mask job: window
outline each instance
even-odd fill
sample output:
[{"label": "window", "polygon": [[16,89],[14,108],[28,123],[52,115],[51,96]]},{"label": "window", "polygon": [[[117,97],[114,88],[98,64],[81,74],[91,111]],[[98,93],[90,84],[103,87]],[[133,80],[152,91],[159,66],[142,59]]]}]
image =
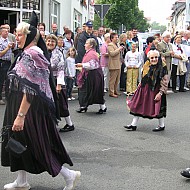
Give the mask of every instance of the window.
[{"label": "window", "polygon": [[59,5],[60,7],[59,3],[58,3],[54,1],[52,1],[51,8],[52,11],[51,16],[51,22],[52,24],[55,23],[58,25],[59,11]]},{"label": "window", "polygon": [[23,8],[26,9],[32,10],[30,9],[36,10],[40,10],[40,0],[27,0],[23,1]]},{"label": "window", "polygon": [[0,2],[0,6],[3,7],[16,8],[20,8],[20,0],[1,0]]},{"label": "window", "polygon": [[74,10],[74,16],[73,23],[74,21],[73,26],[73,31],[75,31],[76,27],[81,27],[82,17],[82,16],[78,11]]}]

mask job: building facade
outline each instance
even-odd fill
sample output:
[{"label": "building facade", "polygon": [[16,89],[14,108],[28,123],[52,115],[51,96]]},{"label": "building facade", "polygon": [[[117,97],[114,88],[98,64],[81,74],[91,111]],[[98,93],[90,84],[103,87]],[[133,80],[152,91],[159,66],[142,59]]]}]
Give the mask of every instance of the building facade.
[{"label": "building facade", "polygon": [[76,27],[80,26],[89,19],[89,10],[94,2],[93,0],[0,0],[0,25],[7,23],[11,26],[11,32],[12,32],[19,22],[28,20],[32,12],[34,9],[39,16],[39,20],[40,22],[44,22],[46,25],[46,30],[50,31],[51,33],[51,25],[52,23],[56,23],[58,25],[58,29],[59,33],[63,33],[63,26],[66,25],[72,30],[74,31]]},{"label": "building facade", "polygon": [[169,17],[170,19],[168,23],[168,30],[173,34],[177,31],[179,31],[186,30],[189,25],[188,16],[189,6],[188,8],[186,0],[179,0],[174,3],[176,4],[173,4],[172,9],[173,11],[171,17]]}]

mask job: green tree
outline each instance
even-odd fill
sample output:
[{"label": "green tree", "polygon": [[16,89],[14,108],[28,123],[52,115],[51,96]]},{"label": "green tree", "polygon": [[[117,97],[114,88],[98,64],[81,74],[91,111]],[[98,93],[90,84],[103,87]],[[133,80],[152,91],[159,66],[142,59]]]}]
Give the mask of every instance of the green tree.
[{"label": "green tree", "polygon": [[164,33],[162,32],[166,31],[167,27],[165,25],[161,25],[158,23],[154,21],[150,26],[152,30],[160,30],[160,33]]},{"label": "green tree", "polygon": [[136,28],[140,31],[142,32],[148,29],[149,25],[144,17],[144,15],[143,11],[140,11],[138,7],[138,0],[100,0],[96,3],[99,4],[111,4],[110,10],[109,11],[106,16],[107,22],[106,20],[106,25],[113,29],[118,30],[119,28],[122,24],[125,26],[126,30],[131,30],[132,28]]}]

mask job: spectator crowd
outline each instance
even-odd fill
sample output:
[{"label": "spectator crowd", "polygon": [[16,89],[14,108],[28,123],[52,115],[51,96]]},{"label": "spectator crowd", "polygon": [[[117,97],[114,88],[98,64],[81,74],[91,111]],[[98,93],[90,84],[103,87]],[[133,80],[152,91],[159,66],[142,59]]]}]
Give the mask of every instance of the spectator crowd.
[{"label": "spectator crowd", "polygon": [[[108,111],[104,93],[108,93],[110,98],[118,99],[121,93],[131,97],[131,101],[128,103],[131,113],[134,117],[130,125],[124,126],[126,130],[136,131],[139,117],[152,119],[157,118],[160,124],[152,131],[157,132],[165,130],[164,118],[166,117],[166,95],[169,93],[183,93],[189,90],[190,84],[190,30],[182,31],[172,37],[170,32],[166,31],[162,34],[156,34],[147,38],[145,49],[139,36],[136,27],[119,35],[116,31],[100,26],[98,30],[94,30],[92,21],[88,21],[83,24],[82,28],[78,27],[73,31],[66,25],[63,27],[64,33],[62,34],[58,31],[56,22],[52,24],[51,31],[47,31],[44,23],[38,23],[38,25],[34,26],[21,23],[14,34],[10,33],[10,26],[7,24],[0,26],[0,105],[7,104],[8,109],[4,116],[10,117],[9,112],[12,108],[16,114],[17,110],[10,101],[18,103],[14,94],[15,88],[18,88],[15,94],[19,97],[22,93],[23,100],[19,99],[20,103],[19,111],[23,109],[26,113],[19,112],[15,120],[11,118],[13,122],[13,129],[16,131],[25,130],[31,137],[35,135],[33,131],[26,131],[24,127],[24,123],[20,124],[19,119],[25,119],[26,115],[29,111],[29,115],[26,119],[26,125],[31,121],[38,123],[40,127],[44,126],[40,122],[46,121],[45,124],[49,134],[52,121],[54,124],[54,129],[51,141],[54,137],[59,145],[63,153],[56,155],[50,149],[53,159],[53,163],[47,159],[52,168],[40,168],[38,174],[43,170],[47,170],[52,176],[56,176],[60,172],[66,180],[66,189],[71,190],[76,179],[80,177],[80,172],[70,170],[60,165],[66,163],[72,166],[72,163],[60,141],[59,136],[56,131],[57,121],[60,117],[64,117],[66,124],[59,132],[66,132],[73,131],[75,128],[70,115],[68,101],[72,101],[79,100],[79,107],[76,111],[81,114],[87,112],[89,106],[98,103],[100,107],[96,114],[104,114]],[[14,182],[4,187],[18,187],[18,183]],[[50,118],[45,116],[51,112],[57,116]],[[36,109],[42,110],[40,118],[36,114]],[[39,102],[41,106],[35,107],[33,101]],[[26,173],[22,172],[18,174],[25,179]],[[78,97],[72,92],[77,88]],[[8,97],[9,101],[6,102],[3,93]],[[29,187],[26,179],[23,184],[27,187]],[[27,170],[33,174],[32,166]],[[41,156],[43,151],[34,154]],[[33,72],[37,72],[36,76],[32,75]],[[13,75],[15,76],[14,80],[10,80]],[[55,105],[50,108],[48,104]],[[59,111],[53,109],[59,107]],[[45,135],[43,139],[47,139]],[[62,155],[66,155],[65,159]],[[40,129],[37,127],[36,131]]]},{"label": "spectator crowd", "polygon": [[[165,31],[162,35],[156,34],[147,38],[146,48],[142,50],[142,41],[138,36],[138,32],[135,28],[119,35],[110,29],[100,26],[97,31],[93,29],[93,23],[89,21],[83,24],[82,28],[77,27],[74,32],[66,25],[63,27],[64,33],[60,34],[57,28],[57,24],[53,23],[51,27],[51,31],[47,31],[44,23],[38,23],[38,29],[44,41],[49,40],[49,35],[53,35],[56,40],[55,45],[58,51],[54,51],[53,53],[55,57],[63,56],[59,59],[62,60],[64,66],[62,69],[64,70],[62,76],[68,93],[66,93],[68,101],[75,100],[76,97],[72,96],[73,88],[77,87],[77,77],[80,72],[76,67],[76,63],[81,63],[86,51],[85,46],[86,40],[90,38],[94,38],[97,44],[95,48],[99,56],[99,60],[100,66],[103,72],[104,82],[104,93],[109,92],[109,97],[117,98],[122,92],[128,95],[133,95],[141,79],[143,65],[147,60],[147,54],[152,49],[158,50],[163,61],[166,62],[167,67],[170,78],[169,86],[173,93],[189,91],[190,80],[189,76],[190,66],[189,62],[190,54],[189,56],[190,38],[190,30],[178,32],[172,37],[169,31]],[[0,81],[0,104],[4,106],[5,102],[2,96],[3,90],[6,94],[5,80],[8,69],[19,51],[17,43],[15,39],[15,34],[10,33],[10,26],[7,24],[0,26],[0,75],[1,73]]]}]

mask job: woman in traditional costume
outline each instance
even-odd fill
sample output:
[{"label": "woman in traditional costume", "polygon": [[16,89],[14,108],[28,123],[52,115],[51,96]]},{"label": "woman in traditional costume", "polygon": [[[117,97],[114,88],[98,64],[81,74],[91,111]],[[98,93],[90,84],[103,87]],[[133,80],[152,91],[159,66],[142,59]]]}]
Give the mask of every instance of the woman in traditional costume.
[{"label": "woman in traditional costume", "polygon": [[79,92],[78,90],[79,98],[78,96],[80,107],[77,111],[79,113],[88,111],[87,110],[89,105],[95,104],[99,104],[100,108],[97,114],[101,114],[106,113],[107,109],[104,98],[104,79],[102,70],[99,62],[99,58],[97,53],[95,49],[96,45],[96,41],[92,38],[90,38],[86,40],[85,47],[86,52],[83,58],[82,63],[77,63],[76,65],[77,67],[82,69],[82,70],[78,76],[77,80],[78,84]]},{"label": "woman in traditional costume", "polygon": [[[10,70],[8,74],[9,90],[7,98],[7,103],[3,125],[3,139],[1,151],[1,164],[6,167],[10,167],[11,172],[17,172],[18,176],[14,182],[5,185],[3,189],[23,188],[30,189],[30,185],[27,181],[27,172],[34,174],[39,174],[46,171],[53,177],[57,176],[60,173],[64,178],[66,182],[65,190],[70,190],[74,188],[74,183],[81,175],[79,171],[70,170],[62,165],[66,163],[72,167],[73,164],[63,145],[56,127],[57,122],[55,102],[53,95],[53,90],[50,86],[50,64],[47,49],[43,40],[38,30],[36,29],[37,25],[37,15],[33,12],[32,18],[29,23],[22,23],[18,24],[16,37],[17,43],[19,48],[24,50]],[[27,147],[26,151],[22,154],[16,157],[11,152],[7,152],[5,148],[9,139],[9,137],[13,134],[15,139]],[[7,126],[12,126],[8,135],[5,130]]]},{"label": "woman in traditional costume", "polygon": [[52,73],[56,83],[56,90],[58,94],[59,98],[59,103],[60,117],[64,117],[66,124],[66,125],[58,131],[62,132],[65,132],[72,131],[75,129],[73,124],[71,120],[70,113],[68,107],[68,102],[66,94],[65,77],[65,70],[66,66],[63,54],[57,46],[58,41],[56,36],[54,34],[50,34],[46,36],[46,44],[48,51],[50,55],[50,60],[52,71]]},{"label": "woman in traditional costume", "polygon": [[139,117],[147,118],[151,119],[156,118],[159,120],[159,126],[152,130],[155,132],[165,130],[164,119],[165,116],[166,118],[166,98],[167,86],[169,79],[168,80],[167,69],[166,64],[163,62],[159,56],[159,52],[156,50],[150,50],[147,55],[148,59],[145,63],[143,67],[142,77],[143,77],[141,82],[136,90],[134,95],[131,100],[128,104],[130,110],[130,114],[134,116],[131,124],[123,127],[127,128],[126,129],[135,131],[137,127],[137,123],[139,119]]}]

